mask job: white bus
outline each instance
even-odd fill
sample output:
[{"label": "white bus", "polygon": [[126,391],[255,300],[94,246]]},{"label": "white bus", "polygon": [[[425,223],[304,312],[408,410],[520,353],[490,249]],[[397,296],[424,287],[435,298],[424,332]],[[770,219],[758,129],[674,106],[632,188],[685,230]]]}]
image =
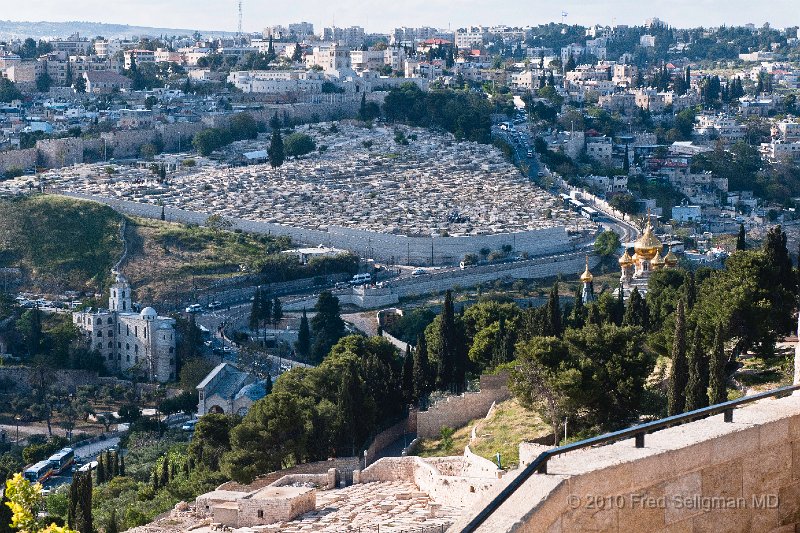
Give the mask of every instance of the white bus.
[{"label": "white bus", "polygon": [[25,470],[23,474],[26,480],[32,483],[42,482],[49,478],[53,473],[52,466],[49,460],[43,460],[31,466]]}]

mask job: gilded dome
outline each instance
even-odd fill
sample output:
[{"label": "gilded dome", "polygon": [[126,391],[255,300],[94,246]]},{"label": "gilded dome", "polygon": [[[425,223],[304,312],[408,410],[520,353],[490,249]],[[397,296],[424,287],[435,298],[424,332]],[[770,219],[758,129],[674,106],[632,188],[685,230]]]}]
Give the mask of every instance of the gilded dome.
[{"label": "gilded dome", "polygon": [[593,278],[593,276],[591,273],[589,269],[588,260],[588,256],[586,256],[586,266],[585,270],[581,276],[580,277],[580,281],[584,283],[588,283],[592,282]]},{"label": "gilded dome", "polygon": [[656,251],[655,255],[651,261],[651,265],[654,270],[657,270],[665,266],[665,259],[661,256],[660,251]]},{"label": "gilded dome", "polygon": [[672,252],[671,247],[670,248],[667,254],[664,259],[666,266],[667,266],[671,268],[677,266],[678,262],[678,259],[676,255]]},{"label": "gilded dome", "polygon": [[621,266],[629,266],[633,264],[634,262],[633,258],[630,256],[627,249],[625,249],[624,254],[620,257],[618,261]]},{"label": "gilded dome", "polygon": [[640,238],[635,241],[634,247],[637,255],[643,259],[651,259],[655,257],[656,253],[662,249],[663,245],[661,241],[654,235],[652,227],[648,219],[644,232]]}]

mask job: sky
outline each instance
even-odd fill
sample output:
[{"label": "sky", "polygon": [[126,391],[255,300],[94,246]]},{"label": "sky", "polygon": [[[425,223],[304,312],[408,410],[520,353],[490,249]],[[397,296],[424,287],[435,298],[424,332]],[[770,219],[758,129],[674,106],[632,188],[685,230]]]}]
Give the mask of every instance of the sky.
[{"label": "sky", "polygon": [[[549,22],[560,22],[562,10],[567,12],[566,22],[573,24],[614,24],[641,25],[648,17],[657,17],[676,27],[739,25],[752,22],[760,27],[765,21],[778,28],[800,25],[800,10],[797,6],[799,0],[768,0],[760,2],[749,0],[676,0],[652,2],[645,0],[444,0],[319,0],[285,1],[243,0],[243,30],[249,32],[261,31],[266,26],[303,21],[312,22],[317,32],[324,26],[362,26],[369,32],[388,32],[393,28],[403,26],[430,26],[453,29],[469,25],[506,24],[512,26],[536,25]],[[4,14],[20,21],[70,21],[75,20],[161,27],[226,31],[236,31],[238,0],[35,0],[31,2],[14,2],[14,8]],[[2,4],[13,0],[0,0]]]}]

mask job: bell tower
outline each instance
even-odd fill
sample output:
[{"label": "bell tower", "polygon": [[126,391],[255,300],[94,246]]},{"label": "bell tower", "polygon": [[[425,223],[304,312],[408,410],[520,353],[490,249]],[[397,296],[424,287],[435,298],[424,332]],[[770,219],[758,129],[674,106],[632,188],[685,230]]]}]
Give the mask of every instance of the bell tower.
[{"label": "bell tower", "polygon": [[113,312],[131,312],[131,291],[129,281],[121,274],[116,272],[116,278],[115,283],[110,287],[109,310]]}]

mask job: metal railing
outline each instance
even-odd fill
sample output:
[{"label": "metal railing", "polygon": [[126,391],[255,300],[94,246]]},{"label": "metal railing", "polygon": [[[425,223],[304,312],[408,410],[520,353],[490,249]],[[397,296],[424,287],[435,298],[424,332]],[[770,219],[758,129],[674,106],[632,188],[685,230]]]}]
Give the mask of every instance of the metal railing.
[{"label": "metal railing", "polygon": [[650,422],[557,447],[542,453],[515,478],[483,509],[462,529],[460,533],[470,533],[475,531],[519,488],[535,473],[546,474],[548,459],[573,451],[593,446],[608,444],[633,437],[637,448],[644,448],[646,434],[662,429],[709,416],[722,413],[726,422],[733,422],[733,410],[739,406],[767,398],[788,395],[800,389],[800,385],[792,385],[744,397]]}]

